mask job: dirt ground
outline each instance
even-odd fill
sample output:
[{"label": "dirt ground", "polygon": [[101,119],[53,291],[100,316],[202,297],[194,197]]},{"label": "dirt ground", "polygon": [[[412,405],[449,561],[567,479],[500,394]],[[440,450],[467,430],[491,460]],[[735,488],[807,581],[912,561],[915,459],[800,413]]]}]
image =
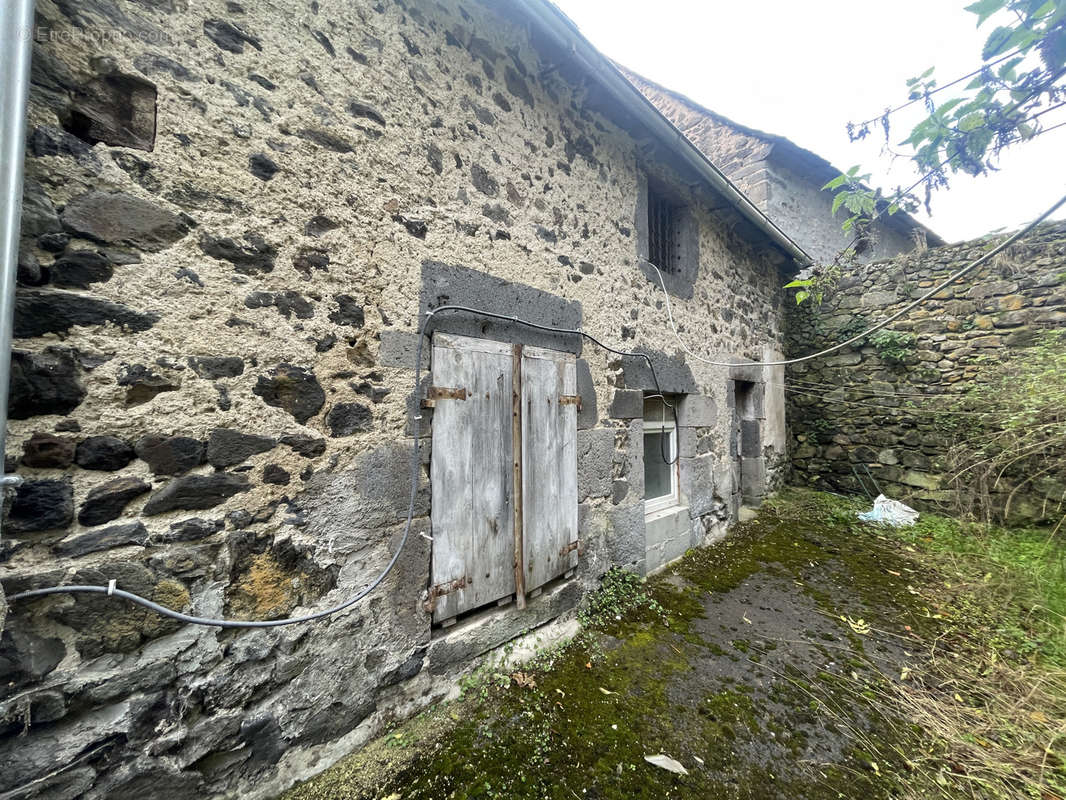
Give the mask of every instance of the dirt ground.
[{"label": "dirt ground", "polygon": [[[929,608],[935,577],[913,559],[913,550],[881,529],[856,523],[853,511],[800,500],[787,505],[788,513],[769,507],[718,546],[695,551],[638,590],[651,598],[634,608],[626,586],[609,587],[581,635],[568,646],[542,654],[520,672],[506,674],[486,668],[469,681],[461,701],[435,708],[286,795],[286,799],[357,798],[399,800],[424,798],[807,798],[952,797],[956,791],[927,757],[937,747],[893,699],[941,633],[942,617]],[[645,760],[660,753],[677,761],[688,774],[674,773]]]}]

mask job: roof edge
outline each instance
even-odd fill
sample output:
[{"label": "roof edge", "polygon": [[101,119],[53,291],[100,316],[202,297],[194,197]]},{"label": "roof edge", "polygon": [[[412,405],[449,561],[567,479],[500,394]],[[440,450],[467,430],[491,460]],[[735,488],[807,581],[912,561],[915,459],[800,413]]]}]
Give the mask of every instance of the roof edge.
[{"label": "roof edge", "polygon": [[664,115],[629,80],[610,59],[598,51],[580,31],[576,24],[548,0],[516,0],[543,32],[570,53],[600,79],[605,89],[620,102],[680,157],[731,203],[741,215],[754,225],[776,245],[802,266],[813,263],[814,259],[763,212],[726,176]]},{"label": "roof edge", "polygon": [[[818,154],[797,144],[783,135],[771,133],[739,123],[732,119],[707,107],[678,91],[669,88],[634,71],[612,60],[616,68],[629,80],[635,79],[669,96],[694,110],[738,131],[767,143],[771,154],[778,153],[782,158],[792,161],[794,165],[806,170],[820,181],[824,176],[826,183],[844,172]],[[919,229],[924,233],[930,246],[939,246],[947,243],[942,237],[926,225],[900,209],[896,214],[883,217],[880,221],[887,226],[906,232],[912,229]],[[884,201],[884,208],[890,204]]]}]

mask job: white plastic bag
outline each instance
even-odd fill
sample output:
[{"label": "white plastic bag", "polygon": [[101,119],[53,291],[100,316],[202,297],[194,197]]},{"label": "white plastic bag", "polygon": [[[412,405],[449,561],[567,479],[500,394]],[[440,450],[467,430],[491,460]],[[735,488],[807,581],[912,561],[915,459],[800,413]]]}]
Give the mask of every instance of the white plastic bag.
[{"label": "white plastic bag", "polygon": [[913,525],[918,519],[918,512],[899,501],[890,499],[880,493],[874,501],[873,509],[868,512],[857,513],[858,518],[863,521],[889,525],[895,527],[902,527]]}]

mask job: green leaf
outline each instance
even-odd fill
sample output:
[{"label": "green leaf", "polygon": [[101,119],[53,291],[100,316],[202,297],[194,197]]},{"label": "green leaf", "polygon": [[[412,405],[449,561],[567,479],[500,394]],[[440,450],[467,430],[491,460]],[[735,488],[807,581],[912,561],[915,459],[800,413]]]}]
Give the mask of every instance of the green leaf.
[{"label": "green leaf", "polygon": [[837,194],[834,198],[831,209],[831,216],[835,216],[841,205],[845,200],[845,193],[842,192]]},{"label": "green leaf", "polygon": [[1000,52],[1005,52],[1014,49],[1018,49],[1022,51],[1027,51],[1034,44],[1042,38],[1041,34],[1026,28],[1018,28],[1011,36]]},{"label": "green leaf", "polygon": [[944,103],[939,108],[935,109],[938,116],[942,117],[957,106],[964,102],[965,98],[955,98]]},{"label": "green leaf", "polygon": [[809,291],[802,290],[797,292],[795,297],[797,305],[798,305],[805,301],[810,295]]},{"label": "green leaf", "polygon": [[837,188],[844,184],[848,179],[847,175],[842,174],[826,183],[822,188],[823,191]]},{"label": "green leaf", "polygon": [[1057,4],[1057,0],[1047,0],[1032,16],[1038,19],[1052,13],[1056,8]]},{"label": "green leaf", "polygon": [[978,19],[977,26],[981,25],[991,16],[1001,9],[1005,4],[1005,0],[979,0],[966,8],[966,10],[977,15]]},{"label": "green leaf", "polygon": [[976,111],[968,114],[961,119],[958,124],[959,131],[964,132],[969,132],[983,125],[985,121],[985,116],[982,112]]},{"label": "green leaf", "polygon": [[997,74],[1000,79],[1006,81],[1011,81],[1015,79],[1014,71],[1017,66],[1023,61],[1023,57],[1017,57],[1009,60],[1000,66]]},{"label": "green leaf", "polygon": [[1006,26],[1000,26],[993,30],[986,42],[982,51],[982,59],[986,61],[998,55],[1006,50],[1011,39],[1015,32],[1013,28]]},{"label": "green leaf", "polygon": [[814,283],[813,279],[795,279],[784,286],[784,288],[792,288],[809,287]]}]

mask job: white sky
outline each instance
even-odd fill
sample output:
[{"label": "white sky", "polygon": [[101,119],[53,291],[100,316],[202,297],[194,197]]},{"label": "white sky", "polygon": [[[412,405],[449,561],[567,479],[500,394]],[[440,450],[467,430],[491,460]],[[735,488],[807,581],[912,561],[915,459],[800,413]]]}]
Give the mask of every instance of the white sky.
[{"label": "white sky", "polygon": [[[732,0],[554,0],[598,49],[618,62],[742,124],[787,137],[844,169],[858,163],[873,174],[872,184],[890,187],[910,185],[917,177],[910,164],[899,161],[893,169],[889,157],[880,155],[884,135],[873,135],[864,143],[849,143],[844,125],[870,118],[906,99],[905,81],[933,65],[942,84],[978,67],[982,43],[995,25],[993,19],[977,30],[975,16],[963,10],[970,0],[762,0],[755,2]],[[1020,227],[1053,204],[1066,190],[1066,130],[1064,126],[1002,155],[998,173],[976,179],[956,175],[949,188],[933,195],[932,218],[919,217],[948,241],[976,237],[995,229]],[[893,129],[893,145],[909,134],[908,119],[900,117]],[[1066,118],[1053,112],[1041,120],[1049,126]]]}]

